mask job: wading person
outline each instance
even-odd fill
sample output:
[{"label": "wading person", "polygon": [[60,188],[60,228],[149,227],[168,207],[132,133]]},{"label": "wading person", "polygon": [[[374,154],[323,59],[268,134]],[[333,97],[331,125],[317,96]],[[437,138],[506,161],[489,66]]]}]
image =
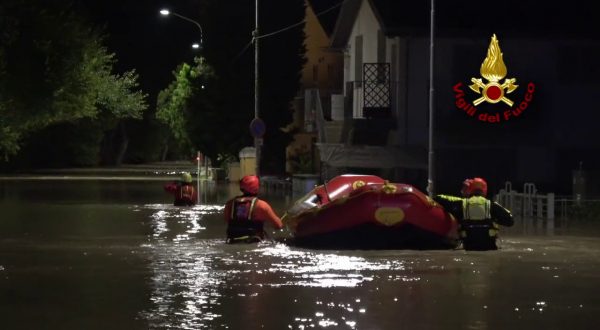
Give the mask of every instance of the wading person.
[{"label": "wading person", "polygon": [[265,222],[269,223],[276,229],[281,229],[283,226],[281,219],[275,213],[270,205],[257,197],[260,185],[259,178],[254,175],[249,175],[243,177],[240,181],[240,190],[243,194],[228,201],[225,206],[224,213],[224,218],[228,225],[227,230],[227,243],[247,243],[258,242],[264,239],[265,234],[264,227]]},{"label": "wading person", "polygon": [[499,225],[510,227],[515,223],[511,213],[499,204],[486,198],[487,192],[487,182],[481,178],[473,178],[464,181],[461,191],[462,197],[458,197],[446,195],[437,195],[433,199],[440,204],[458,219],[460,235],[464,250],[495,250],[498,248],[496,242],[498,237]]},{"label": "wading person", "polygon": [[165,191],[171,193],[174,197],[174,206],[191,206],[196,204],[197,198],[197,192],[195,188],[192,183],[192,177],[189,172],[182,173],[180,181],[173,182],[167,183],[164,187]]}]

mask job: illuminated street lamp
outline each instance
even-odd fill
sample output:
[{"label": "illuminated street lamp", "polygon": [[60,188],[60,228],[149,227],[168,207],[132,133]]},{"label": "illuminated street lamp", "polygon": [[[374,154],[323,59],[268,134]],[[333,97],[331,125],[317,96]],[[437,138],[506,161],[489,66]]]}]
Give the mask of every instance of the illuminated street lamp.
[{"label": "illuminated street lamp", "polygon": [[[203,31],[201,25],[196,21],[192,19],[187,17],[171,11],[167,9],[162,9],[158,12],[164,16],[172,15],[192,23],[198,27],[200,31],[200,39],[199,43],[193,43],[191,48],[197,49],[201,49],[203,41]],[[197,203],[200,204],[200,198],[201,194],[200,187],[200,165],[203,158],[205,162],[205,166],[207,166],[207,159],[198,151],[197,157],[196,157],[198,169],[197,167],[197,185],[198,197]],[[205,85],[201,85],[201,89],[205,89]]]},{"label": "illuminated street lamp", "polygon": [[161,15],[165,16],[172,15],[192,23],[196,25],[199,28],[200,32],[200,42],[198,43],[194,43],[191,48],[197,49],[201,49],[203,41],[203,31],[201,25],[196,21],[192,19],[187,17],[171,11],[167,9],[162,9],[159,11]]},{"label": "illuminated street lamp", "polygon": [[[262,120],[259,119],[259,0],[255,0],[255,30],[253,31],[254,51],[254,55],[255,64],[254,62],[255,78],[254,84],[255,90],[254,118],[253,123],[262,123]],[[260,139],[255,133],[254,137],[255,157],[255,172],[258,177],[260,174],[260,164],[261,152],[262,136]],[[264,126],[264,124],[260,126]]]}]

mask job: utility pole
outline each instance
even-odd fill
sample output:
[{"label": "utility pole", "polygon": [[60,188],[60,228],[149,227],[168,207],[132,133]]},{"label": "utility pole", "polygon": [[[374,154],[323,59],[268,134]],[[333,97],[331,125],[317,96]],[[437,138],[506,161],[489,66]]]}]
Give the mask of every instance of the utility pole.
[{"label": "utility pole", "polygon": [[197,151],[197,155],[196,159],[197,163],[197,204],[200,205],[201,200],[200,196],[201,194],[200,187],[200,183],[201,177],[200,179],[201,174],[201,170],[200,166],[201,166],[202,153],[199,151]]},{"label": "utility pole", "polygon": [[[255,0],[255,29],[253,34],[255,59],[255,82],[254,80],[255,88],[254,120],[259,118],[259,0]],[[255,171],[257,176],[259,176],[261,151],[260,153],[261,148],[258,137],[254,136],[255,158],[255,162],[256,166]]]},{"label": "utility pole", "polygon": [[434,76],[433,72],[434,68],[434,14],[434,4],[435,0],[431,0],[430,23],[430,38],[429,71],[429,128],[428,161],[428,177],[427,190],[429,197],[433,197],[435,191],[434,188],[434,145],[433,147],[434,129]]}]

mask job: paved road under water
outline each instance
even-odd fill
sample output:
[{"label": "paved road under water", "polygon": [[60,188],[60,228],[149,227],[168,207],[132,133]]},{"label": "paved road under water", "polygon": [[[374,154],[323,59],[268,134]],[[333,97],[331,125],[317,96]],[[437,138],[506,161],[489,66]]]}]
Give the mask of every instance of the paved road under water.
[{"label": "paved road under water", "polygon": [[[225,245],[223,236],[222,204],[237,191],[235,185],[204,186],[203,204],[192,208],[174,208],[160,181],[92,180],[0,180],[0,329],[422,329],[595,329],[600,309],[600,225],[579,225],[557,222],[552,230],[542,222],[519,220],[516,226],[502,232],[502,250],[489,252],[388,250],[378,251],[346,250],[342,251],[301,249],[275,242],[252,245]],[[289,196],[266,196],[280,214],[294,201]],[[273,234],[277,239],[290,234],[283,231]]]}]

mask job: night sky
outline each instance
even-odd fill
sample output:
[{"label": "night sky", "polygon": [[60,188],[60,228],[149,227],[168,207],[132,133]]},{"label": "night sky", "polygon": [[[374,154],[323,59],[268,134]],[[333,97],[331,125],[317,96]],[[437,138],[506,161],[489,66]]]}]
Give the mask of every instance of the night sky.
[{"label": "night sky", "polygon": [[114,0],[92,1],[80,0],[76,4],[95,25],[104,27],[108,38],[105,43],[111,52],[115,53],[118,62],[116,67],[119,72],[135,69],[140,76],[141,89],[150,94],[149,103],[153,106],[158,92],[166,87],[172,79],[172,71],[182,62],[190,62],[199,52],[191,48],[191,44],[199,40],[200,31],[194,24],[173,16],[161,16],[158,10],[165,8],[195,20],[199,20],[195,1],[176,1],[146,0],[142,1],[128,0]]}]

